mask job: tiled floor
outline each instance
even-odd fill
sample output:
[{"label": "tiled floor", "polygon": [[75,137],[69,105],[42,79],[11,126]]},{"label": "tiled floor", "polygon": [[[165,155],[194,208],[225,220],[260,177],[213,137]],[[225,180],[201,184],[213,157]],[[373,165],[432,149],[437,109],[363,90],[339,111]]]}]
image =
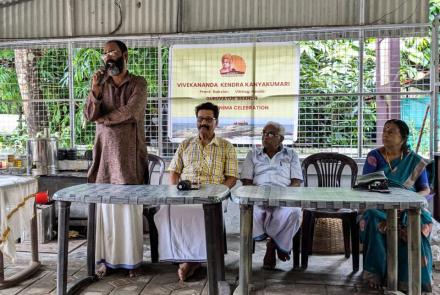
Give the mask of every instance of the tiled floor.
[{"label": "tiled floor", "polygon": [[[258,243],[253,258],[253,277],[252,294],[280,295],[289,294],[335,294],[339,295],[352,294],[381,294],[381,292],[369,290],[364,287],[360,279],[361,271],[354,274],[351,271],[351,259],[345,259],[343,255],[321,256],[310,256],[309,265],[307,271],[292,271],[291,261],[277,264],[277,270],[269,271],[261,269],[265,248],[264,243]],[[124,271],[114,273],[91,285],[80,293],[89,295],[116,294],[186,295],[193,294],[207,294],[206,283],[206,268],[199,269],[191,280],[182,284],[177,278],[177,266],[168,263],[146,264],[142,267],[142,276],[130,279]],[[55,294],[56,276],[56,254],[41,254],[40,259],[44,266],[39,273],[32,278],[12,288],[0,290],[0,295],[28,294],[32,295],[43,294]],[[236,286],[238,278],[239,240],[237,235],[228,235],[228,253],[225,257],[226,267],[226,279],[233,290]],[[82,276],[85,272],[85,244],[69,254],[69,280]],[[16,266],[6,262],[6,277],[26,265],[29,253],[19,252]],[[440,294],[440,273],[434,273],[435,277],[434,294]],[[149,250],[145,249],[145,260],[149,262]],[[149,245],[148,240],[145,245]]]}]

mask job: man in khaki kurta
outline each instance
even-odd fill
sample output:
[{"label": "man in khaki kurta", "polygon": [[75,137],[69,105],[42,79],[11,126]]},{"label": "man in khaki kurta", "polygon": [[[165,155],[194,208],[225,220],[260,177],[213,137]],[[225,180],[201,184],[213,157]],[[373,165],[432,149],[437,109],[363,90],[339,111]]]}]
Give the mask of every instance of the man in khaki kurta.
[{"label": "man in khaki kurta", "polygon": [[[105,69],[98,70],[93,76],[92,87],[85,106],[84,112],[86,119],[96,123],[96,131],[93,155],[93,162],[88,173],[88,181],[94,183],[131,184],[143,184],[148,171],[144,126],[145,111],[147,99],[145,78],[130,74],[127,70],[128,51],[126,45],[120,41],[114,40],[105,43],[103,58]],[[142,206],[136,205],[123,205],[97,204],[96,235],[96,258],[100,266],[97,271],[98,278],[104,276],[108,267],[128,269],[132,276],[142,261]]]}]

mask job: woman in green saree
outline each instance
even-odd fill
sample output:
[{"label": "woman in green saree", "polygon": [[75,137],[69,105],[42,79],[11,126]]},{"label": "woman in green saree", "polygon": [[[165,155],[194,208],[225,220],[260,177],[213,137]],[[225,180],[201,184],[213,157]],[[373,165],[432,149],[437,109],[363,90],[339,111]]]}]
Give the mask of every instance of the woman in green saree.
[{"label": "woman in green saree", "polygon": [[[415,191],[426,197],[430,192],[425,166],[429,163],[410,149],[407,144],[409,129],[404,121],[393,119],[385,123],[382,136],[383,146],[368,153],[362,174],[366,174],[383,170],[388,179],[390,186],[398,187]],[[366,248],[364,260],[363,278],[372,288],[382,288],[386,279],[387,262],[386,255],[386,222],[387,214],[384,210],[370,209],[364,212],[360,221],[360,238]],[[432,216],[426,209],[421,211],[421,239],[422,261],[421,277],[422,281],[422,291],[431,292],[432,276],[432,255],[429,240],[432,227]],[[408,220],[406,211],[401,211],[399,213],[398,270],[399,290],[408,290],[408,268],[407,245],[407,236],[406,232]]]}]

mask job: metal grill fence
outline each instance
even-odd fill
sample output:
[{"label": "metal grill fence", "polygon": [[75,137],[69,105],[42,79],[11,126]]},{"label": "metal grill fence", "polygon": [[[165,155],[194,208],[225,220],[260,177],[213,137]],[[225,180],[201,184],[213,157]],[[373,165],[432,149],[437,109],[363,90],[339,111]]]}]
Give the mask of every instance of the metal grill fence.
[{"label": "metal grill fence", "polygon": [[[253,32],[163,36],[159,37],[120,37],[129,47],[129,71],[146,78],[148,85],[148,101],[145,121],[147,146],[150,152],[169,158],[174,154],[177,144],[170,141],[167,133],[169,118],[168,75],[170,46],[177,44],[220,44],[294,41],[300,46],[300,78],[298,140],[293,144],[301,157],[320,151],[331,151],[340,152],[356,158],[364,157],[368,151],[381,143],[381,128],[387,118],[402,118],[408,122],[412,132],[411,143],[415,148],[420,131],[423,135],[419,152],[428,157],[439,148],[439,143],[429,146],[437,132],[430,127],[439,124],[428,114],[426,125],[422,126],[426,108],[433,103],[430,83],[431,55],[431,37],[427,36],[428,26],[415,27],[358,28],[264,32]],[[92,74],[100,67],[101,48],[108,38],[86,38],[88,39],[0,42],[0,126],[9,126],[10,120],[19,120],[14,130],[1,130],[0,150],[14,149],[20,152],[21,143],[45,127],[58,136],[62,147],[77,147],[80,151],[93,147],[94,125],[84,121],[82,110],[88,92]],[[243,158],[251,146],[239,144],[236,148],[239,157]],[[12,119],[3,114],[16,114]]]},{"label": "metal grill fence", "polygon": [[440,90],[439,71],[440,37],[440,15],[437,15],[433,21],[431,50],[433,54],[431,56],[431,73],[430,71],[431,78],[430,82],[431,82],[432,95],[431,104],[430,137],[430,141],[431,159],[434,153],[440,153],[440,100],[439,96]]}]

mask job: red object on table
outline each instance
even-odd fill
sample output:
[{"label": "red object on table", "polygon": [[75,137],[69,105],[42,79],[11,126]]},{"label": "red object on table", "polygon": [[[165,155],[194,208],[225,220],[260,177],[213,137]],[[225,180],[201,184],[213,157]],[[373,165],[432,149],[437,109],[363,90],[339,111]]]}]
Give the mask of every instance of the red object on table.
[{"label": "red object on table", "polygon": [[37,204],[45,204],[49,202],[49,200],[48,191],[43,191],[45,192],[40,192],[36,193],[36,195],[35,199]]}]

